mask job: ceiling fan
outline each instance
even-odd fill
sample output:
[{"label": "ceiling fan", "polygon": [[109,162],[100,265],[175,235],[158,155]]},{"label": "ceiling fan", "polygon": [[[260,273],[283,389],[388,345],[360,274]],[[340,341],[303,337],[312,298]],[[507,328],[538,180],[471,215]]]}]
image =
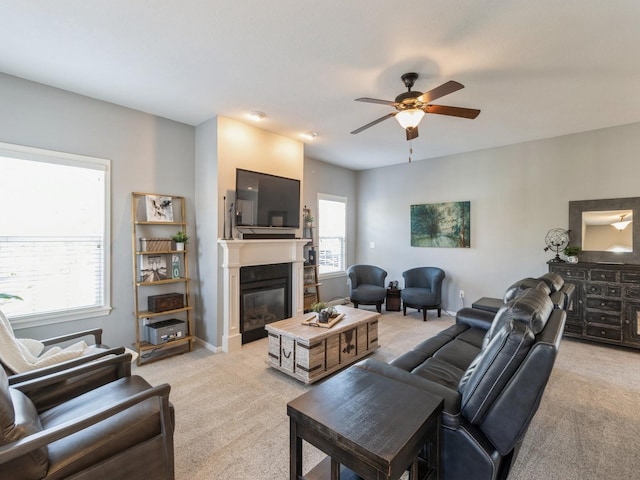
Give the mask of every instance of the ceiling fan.
[{"label": "ceiling fan", "polygon": [[449,81],[425,93],[411,90],[419,75],[415,73],[406,73],[400,76],[408,91],[400,94],[392,101],[382,100],[365,97],[354,99],[357,101],[387,105],[395,107],[396,111],[379,118],[351,132],[351,134],[356,134],[389,118],[395,117],[403,128],[405,128],[407,141],[418,137],[418,126],[425,113],[446,115],[471,119],[475,119],[479,114],[481,110],[465,108],[430,104],[431,101],[464,88],[462,84],[455,81]]}]

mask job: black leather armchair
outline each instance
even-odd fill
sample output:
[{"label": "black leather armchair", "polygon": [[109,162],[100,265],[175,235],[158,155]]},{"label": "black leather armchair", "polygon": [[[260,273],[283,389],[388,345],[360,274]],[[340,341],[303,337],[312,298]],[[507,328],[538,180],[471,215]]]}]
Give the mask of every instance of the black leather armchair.
[{"label": "black leather armchair", "polygon": [[[169,385],[151,387],[142,377],[130,375],[131,354],[115,356],[46,376],[10,385],[5,372],[0,369],[0,478],[23,479],[52,479],[141,478],[174,479],[173,413],[169,403]],[[77,389],[67,389],[69,382],[82,383],[88,375],[102,378],[102,385],[77,396]]]},{"label": "black leather armchair", "polygon": [[370,305],[376,305],[377,312],[381,313],[381,307],[386,298],[386,293],[385,280],[388,273],[383,269],[376,266],[359,264],[350,266],[347,271],[350,281],[350,300],[357,309],[359,304]]},{"label": "black leather armchair", "polygon": [[442,282],[445,277],[445,272],[441,269],[437,267],[416,267],[403,272],[404,283],[404,287],[401,292],[401,297],[403,305],[403,313],[406,317],[406,311],[408,307],[422,310],[423,314],[423,321],[427,321],[427,309],[437,309],[437,315],[441,318],[441,294]]}]

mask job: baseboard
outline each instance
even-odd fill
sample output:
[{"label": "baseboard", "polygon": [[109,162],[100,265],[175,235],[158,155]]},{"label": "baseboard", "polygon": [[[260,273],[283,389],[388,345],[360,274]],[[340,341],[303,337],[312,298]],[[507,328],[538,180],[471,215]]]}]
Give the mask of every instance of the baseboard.
[{"label": "baseboard", "polygon": [[219,352],[223,350],[221,349],[223,348],[214,346],[203,340],[197,337],[195,339],[195,343],[196,343],[201,346],[214,353],[218,353]]}]

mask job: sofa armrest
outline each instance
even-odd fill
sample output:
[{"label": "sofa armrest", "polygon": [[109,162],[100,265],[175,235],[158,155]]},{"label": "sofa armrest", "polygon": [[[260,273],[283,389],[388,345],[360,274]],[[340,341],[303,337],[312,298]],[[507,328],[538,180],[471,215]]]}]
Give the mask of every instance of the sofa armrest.
[{"label": "sofa armrest", "polygon": [[23,392],[32,402],[38,411],[43,411],[93,389],[118,379],[131,376],[131,366],[132,354],[126,354],[114,355],[48,375],[25,380],[18,383],[14,383],[11,387]]},{"label": "sofa armrest", "polygon": [[131,408],[152,397],[157,397],[160,403],[160,417],[162,432],[170,435],[173,430],[171,420],[169,400],[170,385],[164,384],[130,396],[112,405],[79,417],[71,422],[67,422],[57,426],[26,437],[17,441],[0,447],[0,465],[49,444],[62,439],[116,415],[117,414]]},{"label": "sofa armrest", "polygon": [[460,309],[456,314],[456,324],[465,324],[472,328],[478,328],[484,330],[489,330],[496,314],[488,311],[468,307]]},{"label": "sofa armrest", "polygon": [[459,392],[415,374],[406,371],[394,366],[373,358],[369,358],[356,363],[353,367],[362,369],[394,380],[409,385],[428,391],[444,399],[444,413],[457,416],[460,411],[461,396]]},{"label": "sofa armrest", "polygon": [[9,381],[9,385],[12,385],[37,378],[49,375],[92,362],[106,356],[124,354],[126,348],[122,347],[100,350],[94,353],[63,362],[58,363],[50,366],[37,369],[22,373],[12,375],[8,377]]},{"label": "sofa armrest", "polygon": [[88,336],[94,336],[94,345],[102,345],[102,328],[96,328],[72,333],[51,338],[43,340],[39,340],[46,346],[48,346],[83,337]]}]

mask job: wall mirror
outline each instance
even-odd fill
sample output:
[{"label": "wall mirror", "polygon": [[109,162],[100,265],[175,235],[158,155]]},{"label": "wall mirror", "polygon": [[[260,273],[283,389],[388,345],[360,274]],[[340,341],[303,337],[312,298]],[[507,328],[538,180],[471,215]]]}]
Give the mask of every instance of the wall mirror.
[{"label": "wall mirror", "polygon": [[640,197],[627,198],[573,201],[569,201],[569,225],[571,240],[570,244],[580,246],[583,251],[580,257],[580,261],[612,263],[640,263],[640,222],[633,221],[640,215]]}]

